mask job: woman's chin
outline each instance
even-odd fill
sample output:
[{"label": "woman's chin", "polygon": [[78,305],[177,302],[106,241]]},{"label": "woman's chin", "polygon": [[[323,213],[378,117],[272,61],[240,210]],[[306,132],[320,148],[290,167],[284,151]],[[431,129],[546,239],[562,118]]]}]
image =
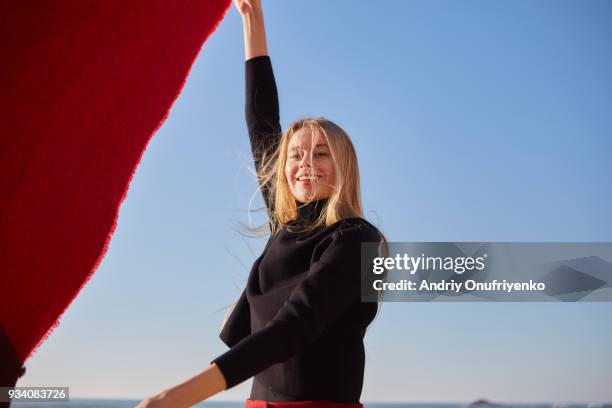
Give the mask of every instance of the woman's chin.
[{"label": "woman's chin", "polygon": [[314,188],[308,188],[308,186],[295,186],[291,190],[295,199],[300,202],[305,203],[313,201],[321,200],[329,197],[329,193],[326,191],[319,191],[315,192]]}]

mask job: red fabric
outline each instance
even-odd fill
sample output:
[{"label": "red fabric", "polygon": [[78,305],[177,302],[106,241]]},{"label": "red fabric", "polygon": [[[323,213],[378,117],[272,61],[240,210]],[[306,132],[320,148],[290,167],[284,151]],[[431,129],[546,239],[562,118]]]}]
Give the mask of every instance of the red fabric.
[{"label": "red fabric", "polygon": [[340,403],[328,401],[316,400],[305,401],[287,402],[271,402],[259,400],[255,400],[247,399],[246,401],[245,408],[363,408],[363,404],[359,403]]},{"label": "red fabric", "polygon": [[99,1],[63,0],[58,2],[5,1],[0,3],[0,86],[1,103],[0,168],[0,326],[12,344],[20,360],[25,361],[57,324],[61,315],[92,275],[104,255],[115,227],[118,211],[136,167],[150,138],[162,123],[183,86],[192,64],[205,41],[221,20],[231,0],[107,0]]}]

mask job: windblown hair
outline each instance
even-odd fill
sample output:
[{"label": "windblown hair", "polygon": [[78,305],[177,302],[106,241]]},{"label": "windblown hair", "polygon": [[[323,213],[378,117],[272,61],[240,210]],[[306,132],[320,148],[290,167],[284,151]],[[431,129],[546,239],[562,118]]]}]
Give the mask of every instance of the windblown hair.
[{"label": "windblown hair", "polygon": [[[328,144],[334,164],[336,185],[332,186],[332,192],[320,214],[313,224],[299,227],[308,230],[331,225],[345,218],[354,217],[364,217],[361,198],[359,168],[355,149],[347,133],[338,125],[323,117],[318,118],[305,118],[296,121],[283,132],[278,143],[273,144],[256,156],[256,173],[268,210],[270,232],[274,235],[284,226],[296,228],[290,223],[297,219],[298,209],[295,198],[290,189],[284,170],[288,156],[288,146],[292,136],[300,129],[309,129],[311,140],[310,159],[311,164],[318,134],[322,136]],[[389,252],[388,243],[384,235],[379,231],[380,238],[379,255],[386,257]],[[248,228],[255,236],[266,234],[266,225],[256,228]],[[387,278],[387,270],[380,277],[384,282]],[[378,302],[382,301],[383,292],[379,293]]]},{"label": "windblown hair", "polygon": [[360,191],[360,184],[358,164],[355,149],[348,135],[342,128],[326,118],[321,117],[301,119],[295,122],[284,131],[277,145],[271,146],[270,150],[263,152],[257,174],[269,211],[271,233],[275,234],[282,226],[286,225],[297,218],[298,210],[295,198],[291,192],[284,170],[288,154],[288,146],[292,136],[300,129],[307,129],[312,139],[311,148],[309,153],[311,163],[317,136],[323,137],[329,146],[335,169],[336,185],[332,186],[332,193],[328,198],[319,218],[309,228],[314,228],[331,225],[342,219],[350,217],[363,217],[363,212]]}]

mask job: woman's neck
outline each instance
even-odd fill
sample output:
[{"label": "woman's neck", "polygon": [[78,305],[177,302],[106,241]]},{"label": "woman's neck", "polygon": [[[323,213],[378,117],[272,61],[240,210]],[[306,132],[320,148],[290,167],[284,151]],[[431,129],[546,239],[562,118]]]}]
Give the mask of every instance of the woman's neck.
[{"label": "woman's neck", "polygon": [[312,201],[305,203],[300,202],[296,200],[297,212],[298,212],[297,219],[298,222],[308,224],[313,224],[318,218],[325,207],[328,199],[319,199],[321,200]]}]

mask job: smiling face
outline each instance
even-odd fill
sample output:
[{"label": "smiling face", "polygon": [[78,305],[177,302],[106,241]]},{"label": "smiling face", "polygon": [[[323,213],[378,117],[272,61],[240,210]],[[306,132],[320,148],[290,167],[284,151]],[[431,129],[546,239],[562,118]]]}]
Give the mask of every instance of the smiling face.
[{"label": "smiling face", "polygon": [[289,188],[295,199],[303,203],[328,198],[333,191],[336,182],[334,161],[327,140],[320,132],[316,132],[314,141],[310,129],[303,127],[296,131],[291,137],[287,146],[287,157],[285,165],[285,175],[288,182]]}]

